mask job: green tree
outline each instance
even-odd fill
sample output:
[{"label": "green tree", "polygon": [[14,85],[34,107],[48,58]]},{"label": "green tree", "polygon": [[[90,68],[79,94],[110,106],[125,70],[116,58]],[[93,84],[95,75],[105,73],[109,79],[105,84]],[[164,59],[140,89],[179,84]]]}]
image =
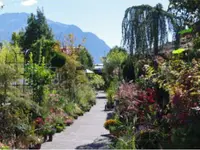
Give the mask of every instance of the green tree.
[{"label": "green tree", "polygon": [[129,57],[126,59],[122,65],[123,67],[123,79],[128,82],[130,81],[134,81],[136,77],[135,73],[135,69],[134,65],[135,67],[135,62],[133,56],[129,55],[131,56],[127,56]]},{"label": "green tree", "polygon": [[12,148],[23,148],[19,146],[21,146],[27,142],[27,141],[21,137],[27,137],[27,135],[33,135],[32,124],[32,120],[33,114],[37,116],[41,113],[39,106],[32,101],[30,99],[28,92],[25,94],[21,93],[18,86],[13,86],[14,83],[20,85],[20,79],[22,79],[23,69],[22,65],[24,60],[23,55],[20,48],[16,45],[5,43],[2,48],[0,52],[0,108],[0,132],[3,143],[7,143],[12,140],[16,142],[12,144]]},{"label": "green tree", "polygon": [[36,16],[37,20],[36,21],[38,29],[37,27],[37,34],[38,34],[37,38],[39,38],[39,39],[43,37],[46,39],[51,40],[53,40],[53,34],[51,28],[50,29],[47,23],[46,17],[44,16],[44,12],[42,10],[38,9],[37,10],[37,18]]},{"label": "green tree", "polygon": [[23,31],[22,30],[19,34],[13,33],[12,39],[12,43],[14,44],[18,43],[23,49],[24,51],[28,49],[31,49],[31,51],[33,54],[33,59],[34,63],[41,63],[41,58],[44,56],[47,64],[51,64],[50,63],[53,53],[52,53],[54,45],[54,41],[52,31],[49,27],[47,23],[47,21],[44,15],[44,12],[38,8],[37,10],[37,14],[36,15],[32,14],[30,16],[28,19],[27,23],[28,25],[23,33]]},{"label": "green tree", "polygon": [[37,32],[38,28],[37,28],[38,26],[36,20],[36,16],[33,14],[32,13],[28,19],[27,23],[28,25],[25,30],[24,37],[23,36],[24,40],[24,41],[23,45],[21,45],[25,51],[25,49],[29,49],[33,43],[34,43],[38,40],[36,39],[40,39],[38,37],[38,30]]},{"label": "green tree", "polygon": [[66,62],[66,58],[64,54],[60,52],[55,51],[53,58],[51,60],[51,66],[54,67],[53,71],[54,69],[55,71],[55,67],[56,67],[60,68],[64,66]]},{"label": "green tree", "polygon": [[43,57],[45,57],[45,63],[48,65],[50,65],[52,57],[53,57],[55,52],[54,49],[55,41],[51,40],[48,40],[43,37],[41,38],[34,43],[32,44],[30,49],[33,54],[33,62],[39,64],[41,64],[42,58]]},{"label": "green tree", "polygon": [[111,79],[115,76],[117,76],[119,80],[121,79],[122,71],[122,64],[126,59],[128,55],[126,51],[125,50],[121,48],[116,46],[117,47],[112,48],[106,57],[104,61],[104,71],[106,75],[109,79]]},{"label": "green tree", "polygon": [[[22,62],[23,64],[23,56],[20,52],[21,50],[19,47],[15,46],[5,43],[1,51],[0,52],[0,66],[1,70],[0,77],[0,95],[2,95],[6,96],[8,91],[11,91],[11,83],[12,83],[21,77],[22,72],[23,74],[23,70],[21,64]],[[14,94],[14,91],[13,92]]]},{"label": "green tree", "polygon": [[[134,6],[129,8],[125,11],[125,15],[122,24],[123,43],[130,51],[131,55],[133,55],[133,53],[142,54],[152,53],[152,51],[156,56],[161,48],[162,50],[162,46],[167,42],[168,38],[168,31],[170,31],[175,23],[173,15],[163,10],[163,6],[160,4],[158,4],[154,7],[147,5]],[[152,50],[153,47],[153,51]]]},{"label": "green tree", "polygon": [[91,69],[93,66],[93,59],[91,55],[86,48],[84,48],[84,47],[80,49],[79,55],[78,59],[82,65],[83,65],[84,69]]},{"label": "green tree", "polygon": [[104,85],[105,84],[105,80],[104,82],[103,77],[97,74],[89,74],[88,77],[91,85],[97,90],[101,89]]},{"label": "green tree", "polygon": [[22,46],[24,42],[23,41],[24,32],[22,31],[18,32],[20,33],[13,32],[11,42],[11,44],[16,46],[19,45],[17,46]]},{"label": "green tree", "polygon": [[200,32],[199,26],[199,22],[196,27],[196,25],[195,23],[199,21],[200,17],[200,1],[198,0],[181,0],[183,1],[177,0],[169,0],[168,12],[174,15],[176,19],[176,24],[177,24],[175,32],[175,37],[174,35],[175,41],[175,48],[178,49],[180,44],[180,32],[188,27],[195,29],[194,31]]},{"label": "green tree", "polygon": [[45,63],[44,57],[42,58],[41,65],[40,65],[33,63],[32,56],[33,56],[31,52],[31,58],[28,64],[26,65],[25,76],[28,80],[28,84],[33,88],[33,100],[41,105],[46,100],[46,96],[45,93],[48,89],[48,85],[50,84],[52,80],[54,75],[52,73],[49,69],[45,67]]},{"label": "green tree", "polygon": [[43,37],[46,39],[51,40],[53,40],[53,35],[51,30],[48,25],[45,17],[43,11],[42,11],[39,9],[37,9],[37,15],[31,14],[29,18],[28,19],[28,26],[26,28],[24,36],[24,43],[23,48],[25,49],[29,49],[34,42],[35,44],[35,42]]},{"label": "green tree", "polygon": [[182,20],[182,25],[184,26],[188,25],[190,26],[194,24],[194,23],[200,19],[200,1],[198,0],[169,0],[169,4],[168,9],[169,12],[174,14],[179,20]]}]

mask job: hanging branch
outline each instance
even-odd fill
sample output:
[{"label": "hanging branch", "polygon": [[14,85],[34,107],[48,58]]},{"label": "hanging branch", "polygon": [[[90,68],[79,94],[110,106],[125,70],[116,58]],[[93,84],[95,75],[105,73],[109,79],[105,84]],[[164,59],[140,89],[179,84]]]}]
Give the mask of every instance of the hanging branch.
[{"label": "hanging branch", "polygon": [[152,6],[146,5],[134,6],[127,9],[125,12],[124,18],[122,24],[122,31],[123,45],[127,48],[129,49],[131,55],[136,54],[143,55],[148,54],[152,54],[152,47],[153,49],[153,55],[157,55],[160,50],[162,50],[163,45],[168,41],[168,32],[173,30],[175,22],[174,19],[173,15],[169,14],[168,12],[164,11],[162,5],[158,4],[154,7],[150,7]]}]

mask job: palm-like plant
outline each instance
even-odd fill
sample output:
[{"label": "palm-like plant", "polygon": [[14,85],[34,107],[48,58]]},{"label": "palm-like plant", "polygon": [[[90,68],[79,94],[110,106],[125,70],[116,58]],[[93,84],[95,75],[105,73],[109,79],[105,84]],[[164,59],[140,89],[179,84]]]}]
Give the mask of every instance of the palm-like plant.
[{"label": "palm-like plant", "polygon": [[147,5],[134,6],[129,8],[125,11],[125,15],[122,24],[123,44],[129,49],[131,54],[135,53],[139,54],[143,54],[152,53],[152,47],[154,55],[157,55],[159,51],[168,40],[168,32],[172,30],[175,26],[174,16],[163,9],[163,6],[160,4],[158,4],[154,7]]}]

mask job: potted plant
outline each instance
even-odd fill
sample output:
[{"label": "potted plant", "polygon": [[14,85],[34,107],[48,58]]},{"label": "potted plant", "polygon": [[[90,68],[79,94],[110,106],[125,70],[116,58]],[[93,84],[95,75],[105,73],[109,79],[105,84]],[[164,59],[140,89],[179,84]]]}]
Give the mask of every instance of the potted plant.
[{"label": "potted plant", "polygon": [[66,117],[65,122],[66,126],[71,126],[69,125],[73,124],[73,118],[69,117]]},{"label": "potted plant", "polygon": [[109,101],[106,103],[105,110],[106,111],[108,111],[113,109],[114,107],[114,102],[113,101]]},{"label": "potted plant", "polygon": [[78,119],[78,115],[73,115],[74,119]]},{"label": "potted plant", "polygon": [[56,132],[59,133],[63,131],[64,129],[64,128],[63,124],[57,124],[56,127]]},{"label": "potted plant", "polygon": [[30,135],[28,138],[29,142],[30,142],[29,147],[29,149],[40,149],[41,147],[42,142],[43,144],[42,139],[42,138],[38,136],[34,135]]},{"label": "potted plant", "polygon": [[118,120],[112,119],[107,120],[104,124],[105,129],[106,129],[110,131],[110,135],[111,134],[117,137],[123,132],[124,132],[124,129],[120,128],[121,124],[122,123]]},{"label": "potted plant", "polygon": [[53,136],[56,132],[56,129],[55,128],[51,128],[51,131],[50,129],[48,133],[49,139],[48,140],[49,142],[53,141]]},{"label": "potted plant", "polygon": [[56,132],[56,131],[55,127],[54,129],[52,125],[46,123],[44,126],[43,131],[44,142],[48,141],[52,141],[53,140],[53,136]]}]

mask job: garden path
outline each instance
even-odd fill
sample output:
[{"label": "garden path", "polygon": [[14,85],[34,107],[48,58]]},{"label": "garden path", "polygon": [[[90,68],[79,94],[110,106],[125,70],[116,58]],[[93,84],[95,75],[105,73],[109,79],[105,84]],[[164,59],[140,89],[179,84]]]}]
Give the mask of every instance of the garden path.
[{"label": "garden path", "polygon": [[109,132],[105,129],[104,129],[103,125],[106,119],[108,112],[105,112],[104,109],[106,102],[106,96],[104,92],[98,92],[96,100],[96,105],[91,108],[90,112],[85,113],[84,116],[79,117],[74,123],[74,124],[68,127],[62,132],[58,134],[55,134],[53,138],[53,142],[47,142],[42,145],[41,149],[109,149],[108,145],[110,142],[108,138],[105,136],[109,134]]}]

